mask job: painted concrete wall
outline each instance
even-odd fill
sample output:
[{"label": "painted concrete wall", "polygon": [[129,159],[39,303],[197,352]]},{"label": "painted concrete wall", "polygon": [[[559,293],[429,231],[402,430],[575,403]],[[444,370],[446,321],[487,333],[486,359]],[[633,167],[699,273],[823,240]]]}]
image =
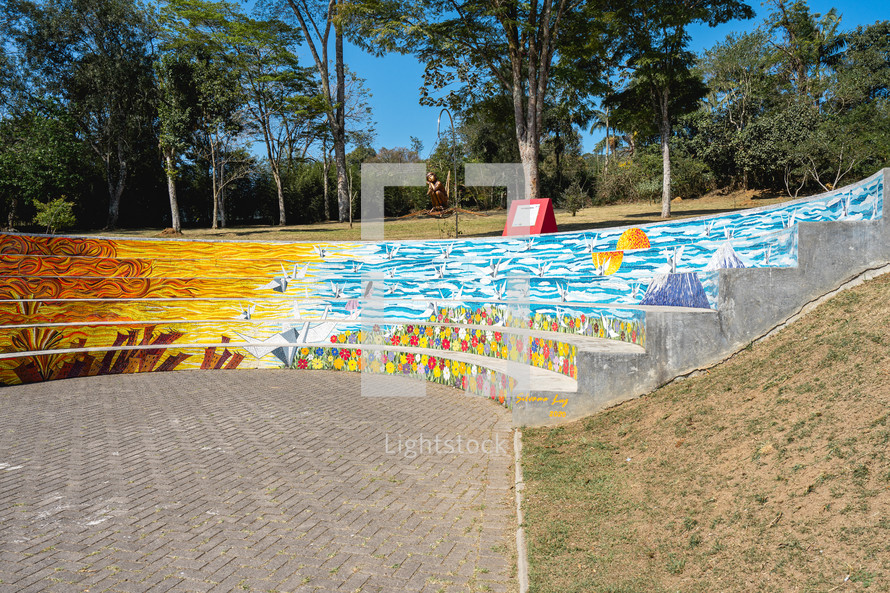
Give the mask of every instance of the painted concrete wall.
[{"label": "painted concrete wall", "polygon": [[[571,398],[566,410],[565,420],[583,417],[609,406],[640,396],[675,378],[720,362],[792,317],[806,305],[869,270],[890,263],[890,206],[885,198],[882,218],[870,221],[803,222],[799,226],[798,249],[798,266],[788,268],[719,269],[719,294],[715,311],[671,311],[651,309],[646,312],[646,353],[579,353],[577,365],[585,371],[579,375],[578,394]],[[521,425],[554,424],[553,418],[539,406],[520,403],[513,410],[515,423]],[[883,178],[884,192],[890,183],[890,168],[879,173]]]},{"label": "painted concrete wall", "polygon": [[156,240],[0,235],[0,385],[110,373],[247,368],[363,370],[433,381],[489,397],[513,409],[517,424],[551,423],[587,415],[606,405],[645,393],[676,376],[719,361],[789,317],[803,305],[874,264],[890,261],[885,224],[887,172],[826,194],[746,211],[625,228],[555,234],[530,238],[486,238],[443,241],[275,243]]}]

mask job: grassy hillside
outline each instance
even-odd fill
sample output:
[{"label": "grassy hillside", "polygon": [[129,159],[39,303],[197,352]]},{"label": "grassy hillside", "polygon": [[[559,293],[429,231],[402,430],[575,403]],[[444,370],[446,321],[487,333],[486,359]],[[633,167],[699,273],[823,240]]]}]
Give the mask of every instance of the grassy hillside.
[{"label": "grassy hillside", "polygon": [[533,592],[763,592],[890,591],[890,273],[837,296],[771,338],[754,345],[704,375],[669,385],[647,396],[569,426],[524,431],[523,465],[527,484],[525,503]]}]

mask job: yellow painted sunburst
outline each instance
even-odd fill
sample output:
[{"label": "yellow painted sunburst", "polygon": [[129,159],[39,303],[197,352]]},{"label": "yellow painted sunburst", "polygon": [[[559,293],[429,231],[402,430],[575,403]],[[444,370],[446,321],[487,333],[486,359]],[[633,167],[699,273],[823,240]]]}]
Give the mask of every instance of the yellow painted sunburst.
[{"label": "yellow painted sunburst", "polygon": [[645,249],[651,247],[648,237],[645,232],[638,228],[630,228],[622,233],[617,242],[616,246],[618,250]]},{"label": "yellow painted sunburst", "polygon": [[610,251],[608,252],[595,252],[592,254],[593,262],[597,268],[604,267],[603,275],[611,275],[618,271],[623,261],[623,251]]},{"label": "yellow painted sunburst", "polygon": [[635,228],[631,228],[622,233],[616,244],[617,250],[604,252],[596,252],[592,253],[593,262],[597,268],[603,268],[602,275],[610,275],[616,273],[619,269],[623,261],[624,250],[645,249],[651,247],[648,237],[641,229]]}]

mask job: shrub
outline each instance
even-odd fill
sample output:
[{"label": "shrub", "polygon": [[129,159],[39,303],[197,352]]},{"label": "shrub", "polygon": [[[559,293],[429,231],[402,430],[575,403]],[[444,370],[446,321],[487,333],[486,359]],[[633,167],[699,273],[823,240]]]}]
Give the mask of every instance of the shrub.
[{"label": "shrub", "polygon": [[582,187],[578,180],[574,180],[566,189],[561,192],[560,199],[560,203],[561,207],[570,212],[575,216],[577,212],[588,204],[589,198],[588,194]]},{"label": "shrub", "polygon": [[64,196],[45,203],[37,202],[35,206],[37,212],[34,218],[33,223],[46,227],[46,232],[54,234],[57,230],[72,227],[77,222],[73,212],[73,204],[66,201]]}]

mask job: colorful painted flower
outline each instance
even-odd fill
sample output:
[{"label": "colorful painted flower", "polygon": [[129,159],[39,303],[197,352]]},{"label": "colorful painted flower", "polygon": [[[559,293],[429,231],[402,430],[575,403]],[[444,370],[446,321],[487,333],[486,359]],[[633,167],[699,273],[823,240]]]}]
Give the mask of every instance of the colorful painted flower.
[{"label": "colorful painted flower", "polygon": [[304,358],[299,358],[297,362],[297,368],[300,369],[306,369],[308,366],[308,361]]}]

